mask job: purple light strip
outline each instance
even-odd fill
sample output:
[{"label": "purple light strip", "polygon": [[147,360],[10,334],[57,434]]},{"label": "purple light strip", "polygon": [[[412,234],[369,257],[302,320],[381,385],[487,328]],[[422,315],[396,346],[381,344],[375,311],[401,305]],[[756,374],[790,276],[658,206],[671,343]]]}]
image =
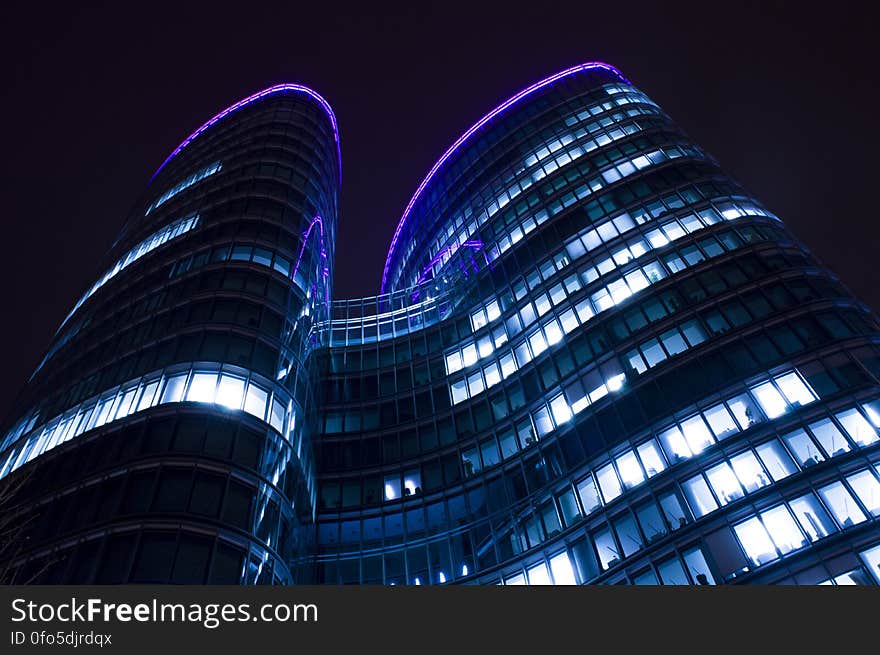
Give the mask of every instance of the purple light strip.
[{"label": "purple light strip", "polygon": [[600,62],[588,62],[559,72],[536,83],[521,91],[497,107],[477,122],[454,143],[446,151],[434,165],[419,186],[409,202],[397,226],[390,245],[383,274],[380,294],[385,292],[391,260],[403,227],[414,205],[429,182],[446,160],[450,158],[458,148],[476,132],[494,118],[530,94],[561,79],[570,75],[594,69],[601,69],[611,72],[626,84],[631,85],[630,81],[624,77],[620,71],[611,65]]},{"label": "purple light strip", "polygon": [[[460,248],[457,244],[453,244],[441,250],[429,263],[424,269],[416,284],[420,284],[425,281],[427,274],[440,259],[448,252],[454,249],[455,253]],[[464,242],[461,247],[468,247],[476,250],[482,248],[484,244],[479,240],[470,240]]]},{"label": "purple light strip", "polygon": [[[295,265],[291,274],[291,279],[295,279],[299,267],[310,235],[315,224],[318,224],[320,232],[321,252],[322,259],[327,257],[324,245],[323,224],[320,216],[315,216],[309,225],[307,229],[303,234],[303,243]],[[326,276],[327,270],[324,266],[323,271]]]},{"label": "purple light strip", "polygon": [[329,104],[325,99],[316,92],[304,86],[296,84],[280,84],[265,89],[241,100],[216,115],[196,130],[179,145],[165,160],[151,177],[150,183],[168,163],[172,159],[184,148],[201,134],[223,118],[243,107],[267,96],[287,92],[296,92],[303,93],[314,99],[322,106],[330,120],[337,149],[338,166],[340,183],[342,170],[340,142],[336,118]]}]

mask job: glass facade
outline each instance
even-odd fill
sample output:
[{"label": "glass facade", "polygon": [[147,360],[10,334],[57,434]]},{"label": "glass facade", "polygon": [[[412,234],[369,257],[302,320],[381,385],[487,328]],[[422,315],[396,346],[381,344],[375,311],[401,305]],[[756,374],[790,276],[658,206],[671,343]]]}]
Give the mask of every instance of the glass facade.
[{"label": "glass facade", "polygon": [[880,579],[880,329],[877,316],[849,292],[772,213],[719,168],[661,109],[611,66],[595,63],[570,68],[530,86],[489,113],[446,151],[415,191],[392,238],[378,296],[348,300],[331,299],[340,163],[335,117],[321,96],[296,84],[273,87],[233,105],[200,128],[165,161],[129,217],[97,280],[66,318],[0,435],[0,484],[17,485],[14,511],[34,518],[21,528],[28,545],[3,555],[20,581],[392,584],[877,584]]}]

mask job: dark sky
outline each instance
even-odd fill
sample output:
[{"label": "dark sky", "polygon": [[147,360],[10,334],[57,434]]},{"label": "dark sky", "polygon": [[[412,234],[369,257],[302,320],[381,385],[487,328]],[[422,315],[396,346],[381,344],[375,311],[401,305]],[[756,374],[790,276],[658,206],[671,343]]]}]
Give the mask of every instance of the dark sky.
[{"label": "dark sky", "polygon": [[878,106],[876,23],[860,3],[821,4],[813,11],[805,3],[737,2],[722,10],[719,3],[549,2],[461,3],[356,4],[312,0],[280,3],[144,3],[139,10],[121,2],[87,8],[36,3],[3,9],[2,67],[2,250],[0,278],[5,280],[0,343],[4,371],[0,379],[0,419],[39,360],[57,326],[98,272],[97,267],[130,207],[165,156],[204,120],[242,97],[276,82],[298,82],[313,87],[332,104],[340,125],[344,173],[334,294],[337,298],[377,294],[390,236],[411,194],[440,153],[483,114],[528,84],[568,66],[596,59],[614,64],[793,229],[863,300],[880,308],[877,242],[880,220],[870,200],[876,189],[878,145],[874,116]]}]

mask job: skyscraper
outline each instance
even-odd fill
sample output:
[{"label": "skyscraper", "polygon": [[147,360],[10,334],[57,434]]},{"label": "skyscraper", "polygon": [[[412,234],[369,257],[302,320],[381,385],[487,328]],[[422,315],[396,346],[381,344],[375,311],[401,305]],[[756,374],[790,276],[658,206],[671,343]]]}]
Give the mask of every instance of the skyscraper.
[{"label": "skyscraper", "polygon": [[567,584],[880,583],[880,322],[770,212],[727,174],[615,68],[594,62],[565,70],[523,90],[486,115],[447,150],[419,185],[394,232],[377,297],[332,301],[332,270],[341,164],[335,117],[321,96],[299,85],[275,86],[233,105],[193,133],[161,166],[101,267],[102,273],[64,322],[2,431],[0,469],[20,525],[2,556],[18,581],[447,584]]}]

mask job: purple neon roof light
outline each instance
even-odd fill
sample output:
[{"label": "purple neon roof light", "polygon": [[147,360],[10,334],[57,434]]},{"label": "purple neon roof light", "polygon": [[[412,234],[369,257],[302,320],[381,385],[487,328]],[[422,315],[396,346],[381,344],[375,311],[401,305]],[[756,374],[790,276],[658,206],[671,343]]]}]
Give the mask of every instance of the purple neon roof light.
[{"label": "purple neon roof light", "polygon": [[330,121],[337,149],[337,157],[340,183],[342,170],[340,142],[337,123],[335,115],[329,104],[321,95],[309,88],[298,84],[279,84],[260,91],[237,102],[216,115],[205,123],[184,140],[165,160],[151,177],[151,182],[167,164],[191,142],[208,129],[225,117],[243,107],[268,96],[288,92],[303,93],[317,101],[325,111]]},{"label": "purple neon roof light", "polygon": [[516,94],[484,116],[451,145],[437,161],[422,181],[410,200],[394,232],[384,267],[380,293],[385,293],[392,256],[397,244],[404,226],[414,205],[430,181],[444,163],[476,132],[497,116],[527,96],[561,79],[570,75],[595,69],[601,69],[610,72],[623,82],[631,86],[630,81],[616,68],[608,64],[600,62],[589,62],[563,70],[554,74],[530,86]]}]

